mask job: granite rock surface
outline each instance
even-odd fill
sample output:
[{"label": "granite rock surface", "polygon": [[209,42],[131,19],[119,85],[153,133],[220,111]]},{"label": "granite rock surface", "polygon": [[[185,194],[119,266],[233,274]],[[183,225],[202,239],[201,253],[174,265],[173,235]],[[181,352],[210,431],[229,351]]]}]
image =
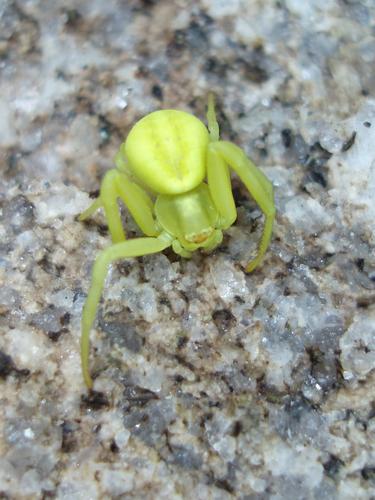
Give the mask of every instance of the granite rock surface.
[{"label": "granite rock surface", "polygon": [[[0,0],[0,498],[9,499],[239,499],[243,500],[326,499],[375,499],[375,6],[373,0],[192,0],[84,0],[80,1]],[[79,352],[80,320],[96,254],[111,244],[105,219],[100,210],[85,224],[76,219],[96,195],[104,173],[113,166],[113,158],[134,122],[147,113],[160,108],[180,108],[204,119],[208,91],[215,92],[222,137],[240,145],[274,184],[277,214],[272,243],[261,266],[249,275],[243,269],[255,252],[263,226],[262,214],[235,176],[232,182],[239,216],[219,248],[209,256],[198,252],[188,261],[170,252],[120,262],[111,268],[92,337],[91,360],[95,391],[88,393],[82,381]],[[122,215],[130,238],[141,234],[125,208]]]}]

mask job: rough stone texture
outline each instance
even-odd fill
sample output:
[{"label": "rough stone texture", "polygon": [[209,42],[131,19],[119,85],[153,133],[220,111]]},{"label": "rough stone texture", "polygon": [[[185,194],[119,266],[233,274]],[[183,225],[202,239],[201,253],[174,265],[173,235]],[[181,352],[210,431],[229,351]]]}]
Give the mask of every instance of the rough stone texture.
[{"label": "rough stone texture", "polygon": [[[80,1],[0,0],[0,281],[0,498],[14,499],[193,498],[198,499],[375,499],[375,146],[375,6],[373,0],[283,0],[182,0]],[[111,243],[101,211],[84,224],[75,219],[96,192],[105,171],[113,165],[113,157],[133,123],[147,112],[163,107],[185,109],[203,118],[209,89],[216,93],[222,137],[239,143],[274,183],[278,214],[272,244],[261,267],[248,276],[243,268],[255,250],[263,226],[260,212],[236,178],[232,178],[239,217],[213,255],[196,254],[187,262],[171,252],[122,262],[112,268],[92,335],[91,361],[96,390],[88,395],[81,377],[79,353],[80,319],[95,255]],[[124,221],[132,238],[140,233],[125,210]]]}]

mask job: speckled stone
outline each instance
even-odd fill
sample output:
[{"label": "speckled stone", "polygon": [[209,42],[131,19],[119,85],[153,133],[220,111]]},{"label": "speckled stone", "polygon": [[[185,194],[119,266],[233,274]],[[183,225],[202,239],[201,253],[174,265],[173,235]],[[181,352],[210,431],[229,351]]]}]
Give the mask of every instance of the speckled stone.
[{"label": "speckled stone", "polygon": [[[373,1],[165,0],[0,1],[0,499],[135,499],[368,500],[375,497],[375,60],[375,6]],[[111,267],[92,337],[91,360],[95,391],[88,393],[82,381],[79,352],[80,320],[96,254],[111,244],[105,219],[100,210],[85,224],[76,219],[97,193],[103,174],[113,166],[113,157],[136,119],[159,108],[180,108],[204,119],[208,90],[215,91],[222,137],[241,145],[274,184],[277,214],[272,243],[261,266],[250,275],[243,268],[256,250],[263,224],[261,213],[235,176],[232,183],[239,216],[214,254],[195,253],[189,262],[167,250],[162,254],[119,262]],[[130,238],[141,234],[125,209],[122,215]]]}]

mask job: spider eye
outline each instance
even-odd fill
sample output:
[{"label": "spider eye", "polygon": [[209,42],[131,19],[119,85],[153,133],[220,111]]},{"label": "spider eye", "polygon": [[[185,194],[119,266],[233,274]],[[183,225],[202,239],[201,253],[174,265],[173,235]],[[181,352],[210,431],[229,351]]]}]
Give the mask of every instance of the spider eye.
[{"label": "spider eye", "polygon": [[214,229],[212,228],[207,228],[198,233],[195,233],[184,236],[186,240],[192,243],[199,244],[204,242],[211,236]]}]

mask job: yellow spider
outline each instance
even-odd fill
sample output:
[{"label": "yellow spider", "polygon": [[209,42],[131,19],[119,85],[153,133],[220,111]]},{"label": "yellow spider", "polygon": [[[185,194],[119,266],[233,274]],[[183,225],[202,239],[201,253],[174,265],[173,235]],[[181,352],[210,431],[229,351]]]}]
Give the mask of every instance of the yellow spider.
[{"label": "yellow spider", "polygon": [[[82,222],[97,209],[103,206],[113,244],[99,254],[93,267],[92,283],[83,310],[82,318],[81,357],[83,376],[87,387],[91,389],[93,384],[89,370],[89,335],[96,313],[109,265],[115,260],[160,252],[171,246],[175,253],[187,258],[198,248],[210,251],[219,245],[223,239],[222,232],[233,224],[237,216],[231,185],[229,167],[235,171],[265,215],[265,224],[257,255],[246,267],[247,272],[254,270],[260,262],[270,242],[275,211],[272,185],[265,175],[249,160],[241,149],[233,143],[219,140],[219,128],[216,118],[213,96],[209,96],[207,113],[208,130],[202,122],[191,114],[176,110],[162,110],[150,113],[134,125],[115,158],[116,168],[107,172],[101,184],[100,195],[80,217]],[[117,202],[118,198],[122,200],[137,224],[146,237],[126,240]]]}]

